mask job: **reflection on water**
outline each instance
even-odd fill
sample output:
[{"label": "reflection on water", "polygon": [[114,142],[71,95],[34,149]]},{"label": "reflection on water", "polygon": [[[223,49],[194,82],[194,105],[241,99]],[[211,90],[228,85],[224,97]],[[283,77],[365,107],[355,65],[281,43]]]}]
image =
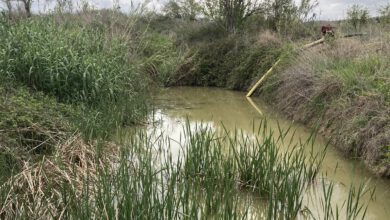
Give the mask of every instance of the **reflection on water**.
[{"label": "reflection on water", "polygon": [[[201,123],[217,130],[222,130],[224,127],[229,130],[241,129],[246,133],[254,135],[253,130],[254,124],[259,123],[262,118],[266,116],[268,122],[268,126],[273,129],[277,136],[280,127],[285,130],[291,127],[295,132],[290,132],[290,136],[294,133],[294,136],[287,137],[288,140],[293,137],[293,141],[307,140],[310,136],[310,130],[303,127],[286,119],[281,115],[277,114],[275,110],[263,104],[260,99],[253,98],[252,103],[247,100],[244,93],[211,88],[178,87],[180,88],[174,88],[164,89],[155,97],[156,109],[151,116],[151,120],[155,122],[150,127],[150,131],[157,129],[157,133],[162,132],[170,137],[174,142],[180,142],[183,136],[182,131],[187,119],[192,127]],[[376,187],[375,200],[370,202],[370,204],[367,215],[367,219],[387,219],[390,215],[390,181],[378,179],[369,173],[361,162],[354,161],[343,158],[331,145],[328,150],[322,166],[321,174],[314,184],[308,191],[304,198],[305,206],[312,210],[317,210],[320,205],[316,201],[315,197],[322,195],[321,181],[322,175],[326,176],[326,181],[334,183],[334,203],[341,203],[345,200],[348,194],[349,187],[352,183],[356,185],[361,183],[370,179],[369,186]],[[322,137],[318,137],[315,142],[314,146],[315,150],[322,150],[327,143]],[[170,146],[170,150],[174,157],[180,153],[180,144]],[[316,217],[320,213],[313,213]]]}]

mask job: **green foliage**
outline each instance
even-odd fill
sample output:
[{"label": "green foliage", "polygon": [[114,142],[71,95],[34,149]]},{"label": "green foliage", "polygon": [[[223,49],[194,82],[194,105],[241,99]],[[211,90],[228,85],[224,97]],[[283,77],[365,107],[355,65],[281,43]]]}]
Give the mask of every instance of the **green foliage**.
[{"label": "green foliage", "polygon": [[141,44],[142,56],[146,57],[140,61],[143,62],[139,65],[143,66],[143,70],[152,78],[164,85],[169,81],[170,76],[175,70],[179,61],[179,52],[173,42],[169,37],[159,34],[151,32],[147,34],[144,38]]},{"label": "green foliage", "polygon": [[139,59],[138,54],[132,53],[132,48],[127,38],[109,36],[104,28],[98,28],[93,25],[84,25],[78,22],[55,22],[50,16],[29,20],[23,20],[13,24],[0,26],[0,34],[4,42],[0,47],[0,74],[4,77],[15,80],[33,89],[55,97],[61,102],[79,105],[87,112],[96,110],[95,121],[103,121],[110,122],[109,127],[136,122],[146,114],[146,99],[148,95],[146,91],[147,81],[145,76],[141,74],[141,70],[135,64]]},{"label": "green foliage", "polygon": [[298,8],[294,2],[295,1],[289,0],[276,0],[274,1],[270,1],[268,2],[269,6],[268,5],[269,9],[268,13],[270,18],[269,17],[270,26],[273,30],[278,32],[280,33],[284,33],[290,29],[289,27],[298,21],[297,13],[298,9]]},{"label": "green foliage", "polygon": [[218,24],[223,28],[229,33],[233,34],[237,32],[241,28],[244,21],[254,14],[262,11],[261,5],[259,1],[241,0],[206,0],[203,6],[203,10],[206,16]]},{"label": "green foliage", "polygon": [[265,43],[249,41],[240,37],[230,37],[209,43],[205,43],[199,46],[196,51],[186,58],[183,63],[179,66],[178,70],[172,78],[171,84],[179,84],[203,86],[209,86],[226,87],[231,89],[240,90],[248,88],[253,81],[259,77],[259,74],[265,73],[273,64],[277,59],[283,50],[279,44],[274,42]]},{"label": "green foliage", "polygon": [[180,6],[177,1],[171,0],[167,3],[166,3],[163,9],[164,12],[166,16],[173,18],[182,18],[182,14],[181,10],[182,10]]},{"label": "green foliage", "polygon": [[4,170],[18,169],[22,164],[22,160],[35,160],[54,151],[58,144],[68,137],[71,132],[75,130],[64,116],[72,114],[73,109],[66,105],[57,103],[55,99],[48,97],[41,93],[36,93],[32,95],[26,88],[22,87],[16,89],[0,86],[0,92],[3,96],[0,96],[0,129],[1,133],[0,140],[0,164],[4,165]]},{"label": "green foliage", "polygon": [[379,10],[381,18],[380,16],[380,22],[384,25],[389,25],[390,23],[390,4],[389,4],[385,6]]},{"label": "green foliage", "polygon": [[384,56],[378,54],[368,56],[353,58],[337,58],[325,60],[319,64],[318,69],[319,71],[330,72],[340,79],[343,82],[345,91],[346,92],[352,95],[361,95],[371,92],[381,94],[388,103],[390,103],[390,90],[388,86],[388,78],[390,74],[389,68],[390,64],[389,60]]},{"label": "green foliage", "polygon": [[362,7],[358,5],[353,5],[347,12],[347,18],[349,23],[351,24],[355,31],[361,30],[359,29],[366,24],[367,24],[369,18],[369,14],[368,9]]},{"label": "green foliage", "polygon": [[288,36],[292,34],[299,33],[302,31],[304,22],[312,21],[316,16],[313,10],[318,6],[318,2],[315,0],[304,0],[299,3],[292,0],[269,0],[264,2],[263,7],[263,11],[266,17],[267,24],[267,28],[268,28],[285,36]]},{"label": "green foliage", "polygon": [[[289,132],[283,131],[280,137],[274,137],[265,122],[258,128],[259,135],[263,134],[264,138],[248,136],[241,132],[219,134],[208,127],[198,124],[193,129],[188,122],[183,129],[183,140],[180,144],[180,156],[175,157],[168,147],[175,142],[163,134],[150,135],[143,131],[138,131],[127,139],[114,155],[118,155],[115,159],[115,166],[97,167],[96,173],[83,173],[84,179],[72,187],[66,183],[47,186],[53,188],[41,197],[44,205],[20,199],[28,189],[22,189],[15,193],[19,196],[13,201],[15,211],[7,210],[7,213],[13,213],[9,217],[34,215],[38,218],[45,218],[39,214],[46,212],[31,213],[31,210],[46,209],[47,205],[52,205],[57,208],[55,212],[50,212],[53,218],[61,215],[68,219],[81,219],[92,216],[97,219],[105,218],[134,219],[142,218],[149,219],[236,219],[261,218],[274,219],[281,216],[286,220],[297,216],[302,204],[303,194],[316,174],[322,162],[324,154],[320,153],[305,156],[304,143],[291,147],[292,151],[286,154],[277,145],[284,143],[285,135]],[[244,196],[241,190],[250,190],[257,196],[261,196],[266,202],[265,206],[259,207]],[[6,194],[8,189],[6,185],[0,188],[0,201],[7,201]],[[81,193],[75,193],[75,188],[83,186]],[[250,205],[255,205],[255,211],[248,213]],[[108,156],[103,155],[96,161],[101,161]],[[25,204],[31,204],[27,210]]]},{"label": "green foliage", "polygon": [[183,19],[190,20],[196,20],[196,17],[200,14],[201,10],[201,6],[200,5],[197,1],[193,0],[170,0],[170,1],[166,3],[163,9],[164,12],[166,16],[173,18]]},{"label": "green foliage", "polygon": [[[20,135],[19,131],[21,131],[23,136],[23,130],[35,127],[43,128],[52,131],[66,131],[69,125],[66,125],[64,118],[61,113],[65,113],[70,111],[67,106],[58,103],[53,99],[46,96],[41,93],[37,93],[32,96],[27,90],[27,88],[21,88],[11,92],[1,87],[0,90],[3,95],[1,98],[0,117],[0,130],[5,131],[11,138],[9,145],[33,147],[33,143],[29,144],[28,138],[18,137]],[[33,141],[37,139],[34,138],[29,138]]]},{"label": "green foliage", "polygon": [[121,63],[125,64],[127,60],[125,55],[126,45],[118,39],[113,39],[111,45],[105,42],[104,35],[97,30],[69,25],[59,25],[49,20],[35,21],[26,21],[13,25],[5,31],[7,32],[5,40],[6,44],[2,49],[3,53],[1,54],[4,61],[1,67],[8,74],[29,86],[38,90],[43,91],[56,96],[60,101],[69,102],[85,102],[89,104],[95,104],[105,100],[114,100],[119,97],[126,94],[128,90],[135,90],[131,86],[131,80],[136,79],[137,75],[130,71],[134,68],[124,68],[130,66],[124,65],[115,65]]}]

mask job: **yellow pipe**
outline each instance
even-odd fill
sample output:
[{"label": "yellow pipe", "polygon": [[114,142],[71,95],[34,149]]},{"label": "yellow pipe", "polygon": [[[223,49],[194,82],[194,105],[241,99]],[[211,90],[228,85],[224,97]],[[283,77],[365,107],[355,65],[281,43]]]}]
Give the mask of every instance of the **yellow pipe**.
[{"label": "yellow pipe", "polygon": [[322,37],[322,38],[318,40],[311,43],[307,44],[302,47],[302,49],[307,49],[311,47],[324,42],[325,41],[325,37]]},{"label": "yellow pipe", "polygon": [[259,108],[250,97],[246,97],[249,102],[260,115],[263,116],[263,113]]},{"label": "yellow pipe", "polygon": [[[266,80],[271,74],[274,68],[278,65],[281,60],[280,57],[275,64],[270,68],[252,88],[247,94],[246,97],[250,97],[262,82]],[[324,42],[325,41],[325,37],[322,37],[322,38],[318,40],[311,43],[307,44],[302,47],[302,49],[307,49],[311,47]]]},{"label": "yellow pipe", "polygon": [[262,82],[266,80],[266,79],[272,72],[274,68],[278,65],[281,60],[282,59],[278,59],[276,63],[266,72],[263,76],[252,88],[247,94],[246,97],[250,97],[257,88]]}]

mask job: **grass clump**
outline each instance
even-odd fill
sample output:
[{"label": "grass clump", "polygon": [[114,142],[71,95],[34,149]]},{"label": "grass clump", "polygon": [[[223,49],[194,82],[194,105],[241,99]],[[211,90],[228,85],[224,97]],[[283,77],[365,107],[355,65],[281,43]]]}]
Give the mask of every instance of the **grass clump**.
[{"label": "grass clump", "polygon": [[368,187],[369,181],[362,182],[358,185],[350,185],[347,198],[340,204],[333,201],[335,193],[335,188],[336,184],[333,182],[327,182],[326,177],[327,176],[323,176],[320,184],[321,190],[319,208],[323,212],[313,213],[309,212],[309,215],[314,219],[321,219],[328,220],[339,219],[343,217],[348,220],[361,219],[365,219],[367,213],[368,207],[368,203],[362,202],[362,198],[367,197],[372,200],[375,193],[375,188]]},{"label": "grass clump", "polygon": [[175,70],[179,62],[179,58],[180,58],[178,49],[171,38],[167,36],[150,31],[150,32],[146,34],[141,42],[141,46],[142,56],[146,58],[142,60],[143,71],[149,76],[156,81],[164,85],[168,83],[171,75]]},{"label": "grass clump", "polygon": [[[163,135],[152,137],[141,131],[130,137],[122,147],[100,143],[104,154],[96,154],[96,148],[84,143],[76,136],[57,149],[54,155],[46,158],[40,163],[26,164],[21,173],[13,177],[0,188],[1,203],[0,216],[8,218],[32,216],[39,218],[57,218],[61,215],[67,218],[154,218],[163,219],[210,218],[238,219],[248,217],[249,204],[240,198],[240,188],[244,187],[263,197],[268,203],[268,220],[280,215],[284,217],[297,216],[304,187],[308,183],[307,172],[309,167],[303,162],[293,161],[301,159],[292,155],[303,155],[303,150],[296,151],[287,157],[277,150],[276,143],[270,136],[263,140],[252,140],[248,137],[227,133],[219,135],[208,127],[198,126],[192,130],[188,124],[183,133],[182,152],[179,157],[174,157],[168,149],[175,142]],[[263,166],[252,169],[242,169],[245,160],[254,161]],[[239,158],[233,152],[244,147],[250,149],[243,152]],[[269,176],[259,176],[257,172],[267,172]],[[296,183],[298,191],[290,191]],[[256,153],[263,148],[263,154]],[[297,202],[290,203],[290,199]],[[110,149],[116,152],[109,153]],[[25,186],[30,183],[30,188]]]},{"label": "grass clump", "polygon": [[97,109],[102,115],[112,117],[117,124],[123,124],[136,122],[141,114],[145,114],[147,94],[146,90],[147,80],[131,62],[128,41],[118,36],[112,36],[108,38],[104,31],[93,26],[67,22],[57,22],[49,17],[18,21],[12,24],[4,22],[0,30],[2,38],[5,43],[1,45],[0,56],[2,61],[0,64],[1,74],[12,80],[19,82],[33,89],[55,97],[60,102],[86,106],[91,109]]},{"label": "grass clump", "polygon": [[[312,184],[323,158],[323,153],[305,156],[303,147],[311,142],[290,146],[291,151],[282,152],[278,146],[289,142],[285,139],[287,132],[282,132],[281,136],[275,138],[264,122],[259,130],[263,137],[248,136],[239,131],[220,133],[207,126],[186,124],[183,130],[179,154],[169,151],[173,146],[179,143],[162,134],[148,134],[144,131],[137,131],[124,142],[119,145],[103,143],[97,144],[102,148],[95,148],[82,142],[78,137],[74,137],[56,152],[55,156],[46,158],[39,164],[27,165],[23,171],[5,184],[0,189],[0,215],[7,218],[33,216],[37,218],[92,218],[96,219],[107,218],[132,219],[137,218],[156,219],[249,219],[253,218],[270,219],[292,219],[300,216],[303,205],[303,196],[308,186]],[[353,217],[361,209],[360,197],[350,199],[347,212]],[[104,150],[104,154],[97,154],[96,149]],[[254,203],[254,198],[260,198],[260,203]],[[30,187],[25,187],[27,183],[35,183]],[[353,191],[354,195],[362,193]],[[14,196],[9,198],[9,192]]]},{"label": "grass clump", "polygon": [[382,94],[386,102],[390,104],[390,91],[388,86],[388,76],[390,76],[389,68],[390,64],[386,56],[378,54],[374,54],[366,56],[341,59],[337,58],[333,58],[322,61],[321,68],[317,68],[319,72],[330,72],[342,82],[345,92],[350,95],[361,96],[370,93]]}]

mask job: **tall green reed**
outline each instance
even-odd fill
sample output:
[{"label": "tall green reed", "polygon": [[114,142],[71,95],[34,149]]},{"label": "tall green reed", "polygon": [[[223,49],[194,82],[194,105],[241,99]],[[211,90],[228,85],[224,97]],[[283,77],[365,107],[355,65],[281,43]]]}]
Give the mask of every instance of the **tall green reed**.
[{"label": "tall green reed", "polygon": [[315,219],[333,220],[334,219],[345,219],[349,220],[356,219],[365,219],[368,208],[369,202],[372,200],[375,193],[375,188],[368,187],[369,180],[356,185],[352,184],[349,186],[349,190],[346,198],[340,202],[334,202],[335,189],[336,183],[327,181],[326,176],[322,176],[319,186],[321,188],[320,195],[320,205],[319,209],[322,211],[317,211],[317,215],[310,213],[312,218]]},{"label": "tall green reed", "polygon": [[[257,137],[238,131],[230,132],[226,131],[220,132],[208,126],[186,124],[183,128],[183,135],[180,141],[174,140],[163,134],[151,134],[144,131],[135,131],[121,142],[115,157],[107,163],[96,166],[96,173],[85,173],[82,193],[78,194],[66,184],[54,187],[50,192],[59,192],[62,203],[59,213],[53,213],[53,219],[63,215],[67,218],[121,219],[293,219],[299,216],[302,209],[303,196],[307,188],[312,185],[315,171],[319,169],[323,156],[319,153],[306,155],[304,149],[309,141],[289,146],[285,152],[281,146],[290,143],[286,139],[286,132],[281,132],[279,136],[268,128],[266,121],[262,121]],[[353,197],[346,202],[351,217],[362,208],[361,197]],[[97,154],[96,161],[108,161],[103,159],[108,154]],[[7,187],[0,189],[1,202],[3,201]],[[173,153],[174,145],[180,145],[180,152]],[[32,207],[25,207],[20,210],[27,210]],[[23,201],[19,201],[18,205],[23,206]],[[334,195],[329,193],[329,199]],[[363,192],[359,190],[353,194]]]},{"label": "tall green reed", "polygon": [[34,90],[42,91],[57,98],[61,102],[79,105],[85,114],[75,119],[80,125],[88,127],[90,132],[98,132],[99,127],[108,128],[123,124],[136,122],[146,114],[148,93],[147,88],[148,81],[139,68],[133,61],[137,56],[133,51],[127,36],[121,35],[109,36],[110,29],[98,28],[92,24],[82,24],[81,22],[57,21],[50,15],[33,19],[17,21],[11,24],[4,21],[0,29],[0,34],[4,43],[0,46],[0,74],[4,77],[28,86]]}]

